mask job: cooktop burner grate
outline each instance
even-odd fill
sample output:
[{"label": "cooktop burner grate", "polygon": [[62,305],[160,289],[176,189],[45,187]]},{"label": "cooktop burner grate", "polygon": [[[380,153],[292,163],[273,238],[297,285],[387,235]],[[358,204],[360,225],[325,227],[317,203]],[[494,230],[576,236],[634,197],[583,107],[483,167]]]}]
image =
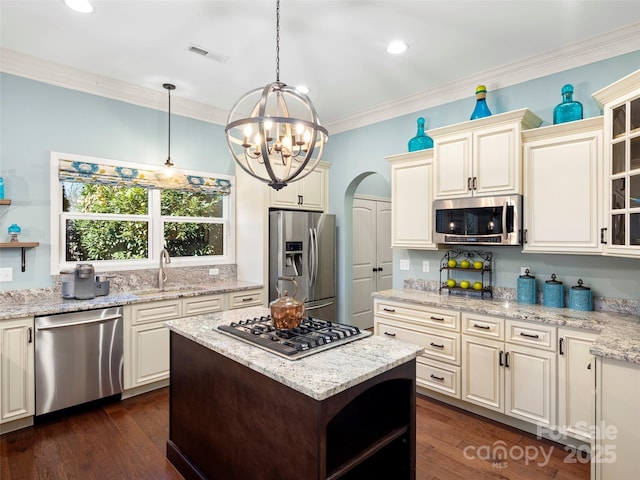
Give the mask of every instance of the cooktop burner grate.
[{"label": "cooktop burner grate", "polygon": [[304,318],[298,327],[291,329],[274,329],[270,316],[262,316],[218,326],[217,330],[240,340],[291,360],[295,360],[369,336],[371,332],[361,330],[355,326],[337,323],[311,317]]}]

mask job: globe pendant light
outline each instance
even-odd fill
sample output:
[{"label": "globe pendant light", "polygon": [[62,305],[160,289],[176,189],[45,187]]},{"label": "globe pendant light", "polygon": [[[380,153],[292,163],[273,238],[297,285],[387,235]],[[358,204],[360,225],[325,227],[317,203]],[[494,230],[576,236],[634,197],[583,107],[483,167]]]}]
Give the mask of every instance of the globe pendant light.
[{"label": "globe pendant light", "polygon": [[171,91],[177,88],[172,84],[166,83],[161,86],[167,90],[168,96],[168,154],[167,159],[164,164],[165,168],[164,172],[165,176],[170,177],[173,175],[173,163],[171,160],[170,151],[171,153]]},{"label": "globe pendant light", "polygon": [[315,169],[321,158],[328,135],[327,130],[321,126],[313,104],[305,94],[280,82],[279,68],[280,18],[280,0],[276,1],[276,81],[258,89],[252,90],[239,99],[230,111],[225,128],[227,143],[235,161],[248,174],[266,183],[278,191],[289,183],[302,179]]}]

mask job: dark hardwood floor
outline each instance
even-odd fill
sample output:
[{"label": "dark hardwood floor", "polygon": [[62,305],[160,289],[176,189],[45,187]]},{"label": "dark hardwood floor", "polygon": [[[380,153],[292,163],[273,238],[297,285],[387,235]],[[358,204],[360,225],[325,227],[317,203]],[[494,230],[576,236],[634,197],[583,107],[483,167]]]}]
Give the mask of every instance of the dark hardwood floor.
[{"label": "dark hardwood floor", "polygon": [[[125,479],[142,480],[183,479],[166,459],[165,452],[168,433],[168,387],[119,402],[114,402],[47,419],[33,427],[3,435],[0,441],[0,480],[38,480],[42,479],[97,480]],[[573,458],[561,445],[537,439],[533,436],[429,399],[419,396],[417,402],[417,480],[450,480],[487,479],[532,480],[536,479],[585,480],[589,478],[589,463],[566,463]]]}]

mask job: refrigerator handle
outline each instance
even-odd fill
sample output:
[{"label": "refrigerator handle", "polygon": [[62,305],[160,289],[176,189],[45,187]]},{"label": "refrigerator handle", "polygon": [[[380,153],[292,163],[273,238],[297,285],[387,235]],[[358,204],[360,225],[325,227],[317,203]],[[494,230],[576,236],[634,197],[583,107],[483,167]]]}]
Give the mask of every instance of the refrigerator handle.
[{"label": "refrigerator handle", "polygon": [[315,249],[314,258],[314,276],[313,283],[314,287],[317,282],[318,269],[319,257],[318,236],[316,227],[313,229],[314,235],[313,234],[314,240],[314,251]]},{"label": "refrigerator handle", "polygon": [[308,255],[309,265],[308,272],[309,282],[309,286],[312,287],[314,283],[314,279],[315,261],[316,261],[315,257],[316,249],[315,251],[314,233],[312,227],[309,230],[309,248]]}]

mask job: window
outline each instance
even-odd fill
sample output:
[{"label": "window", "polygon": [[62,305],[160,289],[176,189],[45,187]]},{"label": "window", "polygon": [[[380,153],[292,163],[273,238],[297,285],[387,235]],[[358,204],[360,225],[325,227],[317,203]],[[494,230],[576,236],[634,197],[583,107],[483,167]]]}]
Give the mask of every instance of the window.
[{"label": "window", "polygon": [[[91,262],[100,270],[124,270],[140,268],[156,268],[162,248],[166,247],[176,264],[191,265],[233,263],[235,238],[232,217],[234,197],[230,184],[233,177],[218,175],[213,180],[208,173],[180,171],[181,179],[155,183],[148,178],[161,175],[146,165],[136,165],[75,155],[51,153],[52,216],[51,235],[52,253],[51,272],[56,275],[61,269],[74,267],[77,262]],[[202,187],[203,178],[224,184],[227,188],[221,191],[211,187]],[[73,165],[80,174],[65,174],[63,164]],[[110,180],[107,172],[111,168],[119,177]],[[132,181],[122,181],[126,173]],[[191,186],[185,186],[185,177]]]}]

